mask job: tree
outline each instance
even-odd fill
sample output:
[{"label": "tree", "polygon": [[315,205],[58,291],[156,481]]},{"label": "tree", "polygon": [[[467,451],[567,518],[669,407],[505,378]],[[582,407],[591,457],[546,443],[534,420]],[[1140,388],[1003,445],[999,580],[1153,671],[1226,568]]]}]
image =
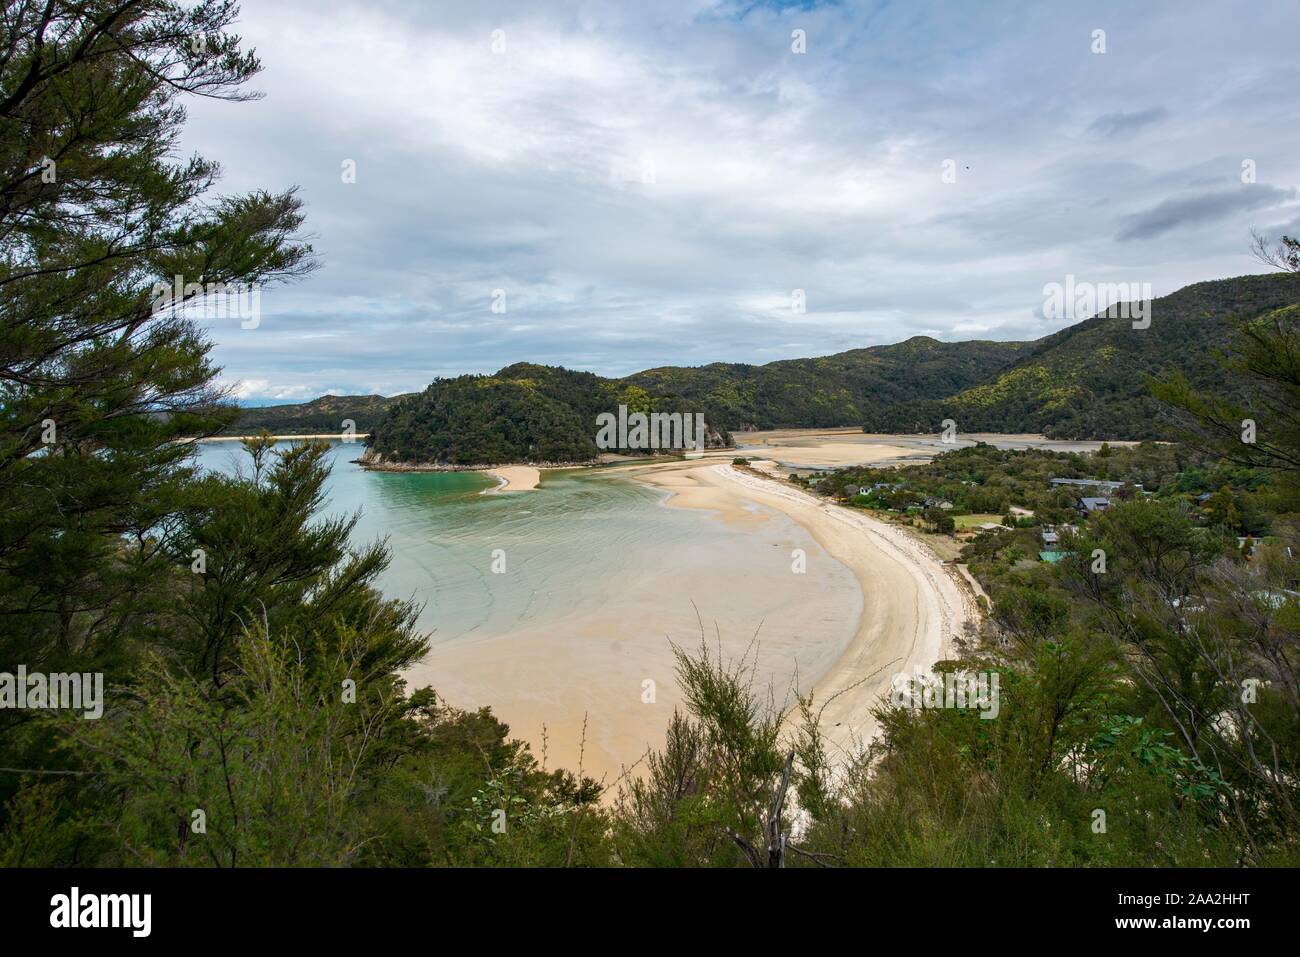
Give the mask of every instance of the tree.
[{"label": "tree", "polygon": [[1252,230],[1252,250],[1258,261],[1279,271],[1300,273],[1300,240],[1284,235],[1279,238],[1276,243],[1271,245],[1268,239],[1257,231]]},{"label": "tree", "polygon": [[[233,3],[210,0],[186,8],[166,0],[8,3],[0,22],[0,365],[0,670],[106,671],[109,684],[128,682],[141,649],[169,634],[177,556],[168,545],[190,503],[190,446],[175,440],[215,432],[236,413],[215,387],[208,342],[186,311],[205,301],[209,282],[237,288],[300,276],[312,267],[311,248],[296,237],[302,214],[292,191],[211,197],[218,167],[202,158],[176,156],[187,96],[248,99],[244,85],[260,65],[228,29],[238,13]],[[0,748],[8,766],[61,762],[30,714],[0,712]],[[0,773],[0,799],[10,793],[17,779]],[[168,301],[159,290],[175,288],[179,276],[181,295]]]},{"label": "tree", "polygon": [[[185,95],[248,100],[244,85],[261,67],[228,29],[238,13],[234,3],[208,0],[187,8],[166,0],[63,2],[7,4],[0,35],[0,238],[0,615],[7,624],[0,638],[0,663],[75,664],[109,660],[121,651],[122,621],[144,611],[138,599],[171,556],[157,545],[180,506],[190,448],[175,439],[214,433],[235,414],[214,386],[207,342],[186,311],[210,302],[206,290],[240,288],[300,276],[312,268],[311,248],[296,238],[302,212],[292,191],[211,197],[218,167],[199,157],[177,158]],[[169,299],[159,291],[180,284],[182,295]]]},{"label": "tree", "polygon": [[1235,347],[1225,370],[1245,391],[1245,399],[1233,399],[1198,391],[1183,376],[1173,376],[1152,384],[1152,392],[1163,402],[1182,431],[1185,442],[1242,466],[1261,468],[1278,473],[1283,484],[1293,490],[1300,484],[1300,306],[1291,306],[1239,325]]},{"label": "tree", "polygon": [[922,517],[932,530],[938,533],[951,533],[955,528],[955,520],[943,509],[936,507],[932,507],[925,510]]}]

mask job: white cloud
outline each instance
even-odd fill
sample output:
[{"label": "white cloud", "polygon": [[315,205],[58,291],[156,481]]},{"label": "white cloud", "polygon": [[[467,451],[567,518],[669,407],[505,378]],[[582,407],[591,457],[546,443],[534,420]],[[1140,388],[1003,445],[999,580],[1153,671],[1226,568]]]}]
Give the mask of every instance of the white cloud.
[{"label": "white cloud", "polygon": [[[1034,315],[1043,284],[1071,273],[1123,281],[1135,274],[1164,294],[1187,281],[1257,271],[1247,254],[1249,226],[1294,215],[1255,201],[1221,202],[1222,216],[1181,216],[1176,245],[1116,240],[1132,219],[1187,195],[1248,188],[1236,179],[1243,157],[1257,160],[1261,188],[1284,194],[1300,181],[1293,92],[1300,77],[1292,47],[1300,11],[1277,0],[1232,10],[1211,2],[1182,4],[1173,12],[1112,1],[1089,9],[848,4],[807,9],[697,2],[685,4],[334,2],[245,3],[243,33],[266,63],[258,104],[193,104],[185,144],[224,163],[227,191],[300,185],[323,268],[300,286],[264,291],[260,329],[213,328],[217,359],[251,397],[420,389],[433,375],[489,370],[524,358],[620,374],[655,365],[755,361],[897,341],[924,330],[945,338],[1023,336],[1026,329],[1054,331]],[[1097,23],[1107,24],[1109,53],[1092,56],[1088,38]],[[788,295],[806,289],[810,312],[791,316]],[[790,29],[807,30],[808,53],[790,53]],[[497,287],[509,294],[506,316],[488,310]],[[357,184],[340,183],[342,160],[357,161]],[[939,177],[945,159],[956,162],[955,184]],[[491,50],[494,29],[505,30],[505,53]]]}]

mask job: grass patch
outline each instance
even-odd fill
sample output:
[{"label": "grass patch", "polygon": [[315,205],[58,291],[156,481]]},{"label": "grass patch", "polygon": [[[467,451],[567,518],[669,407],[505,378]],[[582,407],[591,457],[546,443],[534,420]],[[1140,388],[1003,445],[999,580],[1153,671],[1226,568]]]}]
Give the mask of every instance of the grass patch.
[{"label": "grass patch", "polygon": [[1001,524],[1002,520],[1004,516],[996,514],[971,514],[965,515],[952,516],[957,530],[968,529],[987,523]]}]

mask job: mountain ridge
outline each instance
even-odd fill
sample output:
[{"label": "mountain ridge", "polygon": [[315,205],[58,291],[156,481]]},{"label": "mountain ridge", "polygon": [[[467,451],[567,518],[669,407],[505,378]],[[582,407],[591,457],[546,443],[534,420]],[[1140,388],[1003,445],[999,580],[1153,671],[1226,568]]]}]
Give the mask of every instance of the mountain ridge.
[{"label": "mountain ridge", "polygon": [[[721,429],[861,427],[870,432],[936,432],[945,418],[955,420],[962,431],[1040,432],[1056,438],[1146,439],[1164,437],[1156,403],[1145,392],[1149,378],[1182,371],[1195,384],[1217,383],[1221,375],[1214,355],[1230,338],[1233,324],[1300,301],[1300,279],[1288,273],[1240,276],[1194,283],[1152,301],[1151,327],[1135,330],[1118,305],[1033,341],[970,340],[947,342],[919,334],[897,343],[862,347],[817,357],[774,360],[764,364],[715,362],[699,366],[660,366],[617,378],[518,361],[490,375],[434,380],[429,389],[442,383],[481,380],[528,382],[551,377],[553,369],[577,378],[553,385],[589,413],[595,396],[631,395],[630,406],[658,401],[677,408],[696,407]],[[341,432],[343,419],[352,419],[358,432],[372,432],[398,404],[427,391],[393,396],[324,396],[307,403],[247,409],[228,432],[241,435],[263,427],[277,434]]]}]

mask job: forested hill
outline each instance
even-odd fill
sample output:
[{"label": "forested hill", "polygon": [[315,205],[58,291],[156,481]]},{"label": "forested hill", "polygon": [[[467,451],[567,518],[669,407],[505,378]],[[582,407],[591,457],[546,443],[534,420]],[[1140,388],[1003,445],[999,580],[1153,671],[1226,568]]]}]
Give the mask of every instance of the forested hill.
[{"label": "forested hill", "polygon": [[376,395],[325,395],[309,402],[243,409],[237,420],[226,430],[227,434],[252,435],[264,429],[272,433],[285,435],[338,434],[348,428],[343,423],[351,420],[357,433],[368,433],[391,405],[400,400],[403,396],[387,397]]},{"label": "forested hill", "polygon": [[592,373],[518,362],[490,376],[467,375],[434,381],[424,392],[400,398],[373,428],[367,443],[367,459],[375,463],[435,463],[445,465],[476,465],[514,463],[576,463],[593,461],[597,455],[597,416],[626,406],[629,413],[704,413],[710,425],[706,440],[710,446],[730,444],[730,436],[713,425],[718,418],[707,409],[676,396],[656,395],[630,382],[603,378]]},{"label": "forested hill", "polygon": [[635,374],[625,380],[656,392],[677,394],[717,409],[730,429],[861,425],[872,411],[912,400],[953,394],[987,379],[1029,349],[1030,343],[985,341],[943,342],[921,335],[896,344],[858,349],[823,357],[776,361],[762,366],[718,363],[696,368],[662,367]]},{"label": "forested hill", "polygon": [[938,432],[944,419],[952,419],[963,432],[1041,432],[1056,438],[1148,439],[1168,437],[1169,431],[1157,403],[1148,395],[1147,380],[1181,370],[1195,387],[1232,392],[1215,355],[1227,342],[1237,321],[1247,320],[1300,301],[1300,276],[1283,273],[1201,282],[1152,301],[1149,328],[1137,329],[1114,308],[1035,342],[1017,360],[986,381],[945,397],[872,407],[862,421],[867,432]]},{"label": "forested hill", "polygon": [[[701,367],[659,367],[618,380],[521,362],[492,375],[439,380],[441,391],[469,388],[446,383],[480,381],[479,388],[494,387],[497,380],[536,380],[545,390],[575,400],[584,393],[592,400],[580,400],[588,410],[626,389],[634,402],[645,396],[677,396],[724,428],[858,426],[872,408],[925,397],[950,395],[1003,369],[1033,344],[1013,342],[976,341],[949,343],[919,336],[901,343],[853,350],[819,358],[783,360],[761,365],[717,363]],[[309,403],[246,409],[227,433],[249,434],[265,428],[275,434],[339,433],[342,419],[354,420],[357,432],[369,433],[390,408],[421,393],[410,393],[389,398],[378,396],[324,396]]]}]

